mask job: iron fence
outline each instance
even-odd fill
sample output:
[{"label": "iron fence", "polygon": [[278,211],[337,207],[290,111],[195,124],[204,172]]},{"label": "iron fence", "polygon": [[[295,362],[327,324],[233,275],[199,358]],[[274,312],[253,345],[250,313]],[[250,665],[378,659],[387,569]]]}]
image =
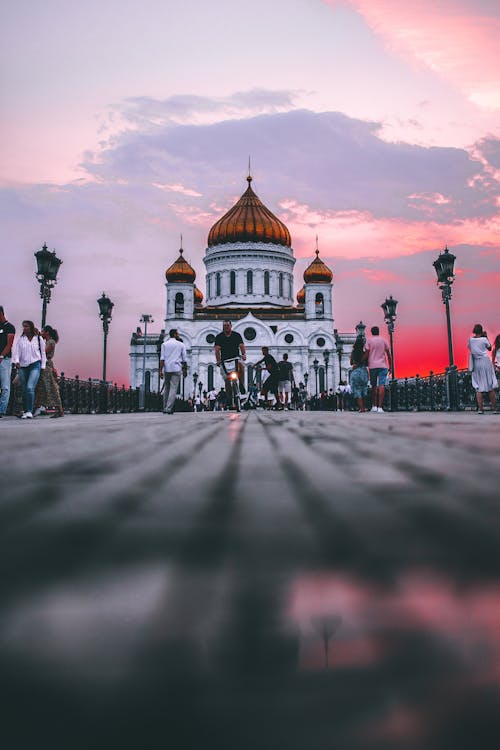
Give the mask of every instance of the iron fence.
[{"label": "iron fence", "polygon": [[[59,386],[62,403],[65,412],[75,414],[120,413],[129,413],[139,411],[139,388],[126,387],[113,384],[99,382],[90,378],[83,380],[77,375],[73,378],[68,378],[62,372],[59,379]],[[145,411],[162,411],[162,397],[158,393],[147,391],[145,399]]]},{"label": "iron fence", "polygon": [[[460,410],[471,410],[477,408],[476,395],[471,379],[471,373],[466,369],[461,370],[451,369],[444,373],[437,374],[431,371],[429,375],[422,377],[418,374],[411,378],[395,379],[387,390],[386,399],[387,408],[397,411],[445,411],[453,409]],[[489,398],[485,396],[485,402]]]}]

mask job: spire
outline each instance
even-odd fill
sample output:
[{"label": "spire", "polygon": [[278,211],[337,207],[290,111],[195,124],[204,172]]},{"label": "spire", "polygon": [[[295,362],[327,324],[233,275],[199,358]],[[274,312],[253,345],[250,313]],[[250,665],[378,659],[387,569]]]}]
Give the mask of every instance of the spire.
[{"label": "spire", "polygon": [[249,154],[248,161],[248,175],[246,179],[249,184],[249,186],[252,181],[251,170],[251,158]]},{"label": "spire", "polygon": [[182,256],[183,252],[183,236],[181,232],[180,237],[180,253]]},{"label": "spire", "polygon": [[317,258],[319,255],[318,238],[318,236],[316,233],[316,247],[315,251]]}]

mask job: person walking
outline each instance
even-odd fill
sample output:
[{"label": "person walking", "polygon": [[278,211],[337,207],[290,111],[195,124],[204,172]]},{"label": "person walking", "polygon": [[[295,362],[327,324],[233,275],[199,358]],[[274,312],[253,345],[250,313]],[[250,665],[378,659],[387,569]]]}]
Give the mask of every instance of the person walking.
[{"label": "person walking", "polygon": [[371,336],[367,338],[365,345],[365,350],[368,354],[367,362],[370,374],[370,382],[372,389],[372,395],[373,403],[371,411],[376,412],[383,413],[383,405],[389,369],[391,366],[391,356],[389,347],[386,341],[380,335],[379,327],[374,325],[371,329]]},{"label": "person walking", "polygon": [[492,410],[495,410],[496,402],[495,389],[497,386],[497,380],[493,364],[488,354],[492,347],[481,324],[476,324],[473,329],[472,334],[468,341],[468,348],[470,353],[469,360],[469,369],[471,372],[472,385],[476,391],[476,395],[478,407],[478,414],[484,414],[483,403],[483,393],[488,391]]},{"label": "person walking", "polygon": [[278,364],[273,356],[269,354],[269,348],[263,345],[262,350],[263,357],[259,361],[255,363],[254,367],[258,367],[262,363],[264,363],[269,375],[262,385],[261,394],[265,397],[269,409],[272,405],[268,396],[270,390],[273,394],[275,399],[275,409],[279,409],[283,408],[280,403],[278,391],[278,387],[280,374],[280,370]]},{"label": "person walking", "polygon": [[33,413],[35,388],[41,374],[44,370],[46,365],[45,343],[36,330],[33,322],[25,319],[22,324],[23,333],[15,340],[13,348],[13,363],[18,371],[22,396],[24,413],[20,415],[22,419],[33,419]]},{"label": "person walking", "polygon": [[187,355],[185,345],[178,337],[177,329],[170,329],[169,334],[169,338],[162,343],[160,354],[160,378],[164,380],[164,403],[163,414],[173,414],[177,391],[180,383],[181,376],[187,360]]},{"label": "person walking", "polygon": [[368,390],[368,371],[366,366],[367,354],[364,350],[364,336],[358,335],[352,349],[350,360],[352,368],[350,379],[351,392],[354,399],[356,399],[360,413],[366,413],[365,400]]},{"label": "person walking", "polygon": [[278,364],[279,370],[279,379],[278,388],[280,400],[286,409],[290,409],[290,404],[292,389],[292,385],[295,385],[293,369],[293,365],[288,360],[288,354],[284,352],[282,359]]},{"label": "person walking", "polygon": [[12,361],[12,351],[15,335],[15,327],[6,319],[3,306],[0,306],[0,401],[0,419],[6,414],[9,402],[11,383]]},{"label": "person walking", "polygon": [[46,409],[56,409],[50,418],[59,418],[64,416],[64,412],[61,400],[59,388],[57,380],[57,372],[53,363],[53,358],[56,345],[60,339],[57,330],[46,324],[42,329],[40,335],[45,340],[46,361],[46,365],[45,369],[41,374],[35,389],[35,398],[34,405],[35,409],[34,416],[39,416],[42,412],[42,406]]}]

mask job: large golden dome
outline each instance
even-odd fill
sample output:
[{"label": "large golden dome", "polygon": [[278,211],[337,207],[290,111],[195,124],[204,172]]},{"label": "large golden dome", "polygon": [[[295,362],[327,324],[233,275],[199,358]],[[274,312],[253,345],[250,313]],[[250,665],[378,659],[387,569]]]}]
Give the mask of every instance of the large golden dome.
[{"label": "large golden dome", "polygon": [[175,262],[167,269],[165,275],[168,282],[187,283],[194,283],[196,276],[196,272],[188,262],[183,258],[183,249],[181,246],[179,256]]},{"label": "large golden dome", "polygon": [[331,283],[333,278],[333,273],[319,257],[319,249],[316,247],[316,257],[306,269],[304,272],[303,277],[305,283]]},{"label": "large golden dome", "polygon": [[237,242],[251,242],[272,243],[290,247],[291,243],[290,233],[284,223],[279,220],[260,200],[251,187],[252,177],[247,177],[248,187],[237,203],[220,219],[212,227],[208,236],[208,246]]}]

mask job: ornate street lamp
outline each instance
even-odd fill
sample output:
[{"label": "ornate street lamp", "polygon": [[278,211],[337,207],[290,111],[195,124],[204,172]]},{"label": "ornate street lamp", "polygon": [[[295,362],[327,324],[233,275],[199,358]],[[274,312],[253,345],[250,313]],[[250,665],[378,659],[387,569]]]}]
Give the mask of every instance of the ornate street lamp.
[{"label": "ornate street lamp", "polygon": [[309,376],[309,373],[307,372],[305,372],[303,377],[304,379],[304,383],[306,391],[307,393],[307,388]]},{"label": "ornate street lamp", "polygon": [[323,356],[325,367],[325,388],[327,395],[328,393],[328,374],[329,356],[329,352],[330,351],[326,350],[323,352]]},{"label": "ornate street lamp", "polygon": [[198,379],[198,373],[196,372],[194,372],[192,376],[194,385],[194,397],[196,394],[196,387]]},{"label": "ornate street lamp", "polygon": [[157,392],[160,393],[161,386],[160,379],[160,371],[161,349],[162,345],[164,341],[165,335],[165,329],[161,329],[161,331],[158,339],[156,345],[158,361],[158,383]]},{"label": "ornate street lamp", "polygon": [[56,255],[55,251],[49,252],[45,243],[43,247],[34,254],[37,262],[37,268],[36,277],[40,285],[40,296],[42,300],[42,313],[41,328],[46,324],[46,314],[47,304],[50,302],[52,289],[57,282],[57,274],[62,261]]},{"label": "ornate street lamp", "polygon": [[140,393],[140,408],[145,410],[145,406],[146,400],[145,398],[146,394],[146,357],[147,335],[147,327],[149,323],[155,322],[150,314],[142,314],[139,322],[144,323],[144,331],[143,352],[142,375],[142,385]]},{"label": "ornate street lamp", "polygon": [[449,365],[447,369],[448,377],[448,385],[449,403],[450,409],[458,409],[456,367],[454,363],[450,308],[449,304],[451,297],[451,287],[455,278],[454,269],[454,265],[456,258],[445,245],[445,249],[433,263],[437,277],[437,282],[442,294],[442,300],[445,305],[446,313],[448,343]]},{"label": "ornate street lamp", "polygon": [[335,328],[334,335],[335,333],[336,349],[338,358],[339,372],[339,385],[342,380],[342,361],[343,347],[343,343],[339,334]]},{"label": "ornate street lamp", "polygon": [[318,395],[318,375],[319,361],[315,358],[313,362],[313,366],[315,373],[315,391],[316,398]]},{"label": "ornate street lamp", "polygon": [[200,381],[198,384],[198,388],[200,401],[201,401],[201,395],[203,387],[203,383]]},{"label": "ornate street lamp", "polygon": [[366,338],[365,332],[366,330],[366,326],[361,320],[355,327],[357,336],[361,336],[364,341]]},{"label": "ornate street lamp", "polygon": [[444,252],[440,254],[438,258],[433,264],[437,277],[437,283],[442,293],[442,299],[446,309],[447,328],[448,338],[449,362],[450,367],[454,366],[453,348],[452,339],[451,324],[449,304],[451,297],[451,287],[455,278],[454,271],[454,264],[456,257],[445,247]]},{"label": "ornate street lamp", "polygon": [[103,336],[104,340],[103,345],[103,364],[102,379],[105,384],[106,380],[107,352],[107,339],[109,328],[109,324],[112,319],[112,312],[114,304],[104,292],[103,292],[101,297],[97,301],[99,308],[99,316],[102,322],[103,330]]},{"label": "ornate street lamp", "polygon": [[396,317],[397,317],[396,312],[398,301],[393,299],[392,295],[384,301],[381,306],[384,312],[384,318],[388,331],[390,339],[391,363],[391,375],[393,381],[395,377],[394,348],[393,347],[393,341],[394,325]]}]

